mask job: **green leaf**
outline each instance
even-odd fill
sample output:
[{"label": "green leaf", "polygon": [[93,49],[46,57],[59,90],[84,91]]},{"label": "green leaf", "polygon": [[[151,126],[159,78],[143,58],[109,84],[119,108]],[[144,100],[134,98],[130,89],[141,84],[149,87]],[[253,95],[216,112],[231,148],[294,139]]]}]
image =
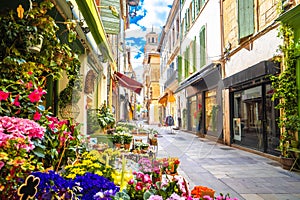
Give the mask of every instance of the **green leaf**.
[{"label": "green leaf", "polygon": [[33,152],[37,157],[41,158],[45,158],[44,149],[40,147],[36,147],[33,151]]}]

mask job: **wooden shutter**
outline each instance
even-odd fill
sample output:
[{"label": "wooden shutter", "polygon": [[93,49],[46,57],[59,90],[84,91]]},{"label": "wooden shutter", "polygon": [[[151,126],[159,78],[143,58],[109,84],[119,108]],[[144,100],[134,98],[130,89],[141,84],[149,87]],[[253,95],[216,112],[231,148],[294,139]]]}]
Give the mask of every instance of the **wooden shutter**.
[{"label": "wooden shutter", "polygon": [[252,0],[238,0],[238,16],[239,34],[239,39],[246,37],[254,33],[254,1]]},{"label": "wooden shutter", "polygon": [[206,39],[205,26],[202,26],[200,32],[199,36],[200,40],[200,68],[204,66],[206,63]]},{"label": "wooden shutter", "polygon": [[178,82],[180,83],[182,79],[182,58],[180,55],[177,57],[178,61]]},{"label": "wooden shutter", "polygon": [[193,42],[193,72],[197,71],[196,70],[197,63],[196,62],[196,55],[197,57],[196,52],[196,35]]}]

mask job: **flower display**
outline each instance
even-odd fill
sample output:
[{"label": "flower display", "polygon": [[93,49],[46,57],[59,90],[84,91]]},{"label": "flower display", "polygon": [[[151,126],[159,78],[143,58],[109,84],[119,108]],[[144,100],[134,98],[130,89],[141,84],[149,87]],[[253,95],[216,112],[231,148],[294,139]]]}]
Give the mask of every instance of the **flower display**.
[{"label": "flower display", "polygon": [[40,126],[40,125],[33,121],[32,120],[19,118],[5,116],[1,117],[0,115],[0,147],[7,145],[8,141],[11,140],[17,140],[19,141],[17,145],[16,146],[17,150],[22,148],[27,150],[28,151],[32,150],[35,146],[31,140],[34,139],[40,139],[44,136],[45,128]]},{"label": "flower display", "polygon": [[66,179],[61,176],[53,171],[50,171],[45,173],[41,172],[35,172],[31,173],[36,177],[40,178],[40,183],[38,186],[39,191],[36,195],[36,198],[45,200],[49,199],[49,200],[54,198],[75,199],[75,197],[79,197],[83,200],[104,199],[109,199],[113,196],[119,191],[119,187],[117,187],[114,183],[110,182],[107,178],[88,172],[81,176],[77,176],[73,179]]},{"label": "flower display", "polygon": [[66,165],[68,161],[70,162],[74,162],[78,156],[80,154],[84,153],[87,149],[87,145],[86,138],[80,134],[80,128],[79,124],[75,123],[70,119],[66,120],[59,120],[57,117],[47,116],[47,128],[45,134],[46,135],[45,140],[42,141],[43,149],[39,152],[44,158],[44,164],[46,168],[52,167],[57,170],[61,168],[62,165]]},{"label": "flower display", "polygon": [[27,119],[11,117],[4,116],[0,118],[0,199],[5,199],[10,196],[12,197],[16,196],[16,189],[31,171],[36,170],[43,170],[43,164],[36,159],[36,157],[31,153],[35,146],[33,141],[39,139],[43,138],[45,129],[35,122],[31,120]]},{"label": "flower display", "polygon": [[87,152],[83,153],[81,157],[74,164],[65,166],[64,168],[64,172],[62,175],[67,178],[74,178],[79,175],[83,175],[87,172],[93,173],[99,175],[99,176],[103,176],[113,181],[112,174],[114,170],[109,164],[109,160],[107,161],[105,157],[102,156],[100,152],[93,150],[95,151]]},{"label": "flower display", "polygon": [[171,158],[163,158],[159,159],[159,161],[161,164],[162,168],[162,172],[166,174],[177,174],[177,170],[180,163],[180,160],[178,158],[174,157],[169,157]]},{"label": "flower display", "polygon": [[209,198],[214,198],[214,193],[216,192],[212,189],[204,186],[194,186],[193,190],[192,188],[191,195],[192,193],[193,197],[198,198],[206,198],[211,197]]}]

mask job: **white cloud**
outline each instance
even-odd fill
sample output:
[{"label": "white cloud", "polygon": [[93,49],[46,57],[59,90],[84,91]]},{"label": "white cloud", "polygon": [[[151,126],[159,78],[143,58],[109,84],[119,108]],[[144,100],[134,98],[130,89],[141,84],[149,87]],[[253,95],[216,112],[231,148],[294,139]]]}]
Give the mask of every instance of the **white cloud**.
[{"label": "white cloud", "polygon": [[[144,0],[142,5],[140,1],[141,8],[143,9],[138,10],[137,12],[137,16],[142,18],[135,23],[130,23],[130,27],[127,31],[126,29],[126,38],[135,37],[140,37],[144,39],[145,41],[145,36],[148,32],[152,31],[151,30],[153,26],[155,32],[159,34],[160,34],[161,28],[165,25],[170,9],[168,6],[173,4],[173,0]],[[137,59],[134,58],[137,54],[134,49],[140,49],[140,46],[138,44],[134,44],[132,40],[126,42],[128,42],[132,47],[133,51],[131,55],[131,60],[133,68],[137,67],[142,66],[143,59],[144,55],[141,55],[141,57]],[[144,31],[142,31],[144,30],[140,27],[144,27],[148,30]],[[144,11],[146,11],[146,15],[144,16]],[[138,19],[140,18],[135,18]]]}]

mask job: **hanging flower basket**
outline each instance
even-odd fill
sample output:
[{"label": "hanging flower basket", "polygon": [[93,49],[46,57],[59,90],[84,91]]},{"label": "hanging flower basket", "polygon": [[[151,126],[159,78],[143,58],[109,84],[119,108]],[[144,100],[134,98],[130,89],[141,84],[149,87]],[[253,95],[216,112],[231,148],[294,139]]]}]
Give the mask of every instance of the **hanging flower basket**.
[{"label": "hanging flower basket", "polygon": [[31,42],[32,40],[32,46],[28,46],[27,49],[30,52],[35,53],[39,53],[41,50],[43,42],[43,37],[44,39],[43,35],[39,34],[36,36],[35,36],[31,34],[32,35],[28,35],[30,36],[28,37]]}]

